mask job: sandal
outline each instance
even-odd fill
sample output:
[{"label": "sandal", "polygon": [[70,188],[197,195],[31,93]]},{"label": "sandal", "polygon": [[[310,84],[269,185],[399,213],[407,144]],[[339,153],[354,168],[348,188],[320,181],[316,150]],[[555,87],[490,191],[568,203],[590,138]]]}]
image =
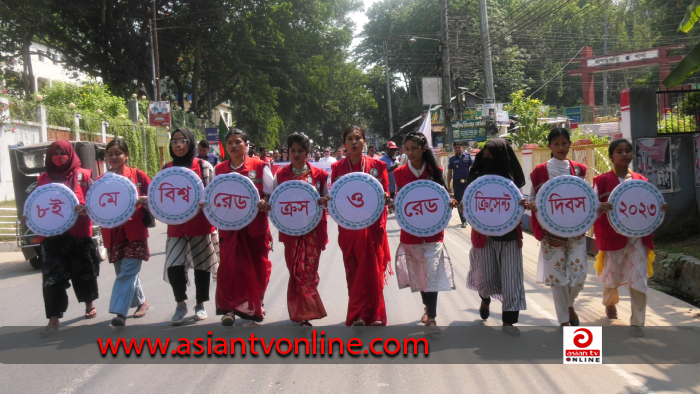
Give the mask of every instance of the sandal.
[{"label": "sandal", "polygon": [[611,306],[606,306],[606,312],[605,310],[606,316],[610,319],[617,319],[618,317],[617,311],[615,306],[613,305]]},{"label": "sandal", "polygon": [[223,326],[233,326],[235,322],[235,314],[231,312],[227,312],[221,319],[221,322]]},{"label": "sandal", "polygon": [[640,326],[636,326],[632,325],[634,326],[630,326],[630,334],[634,337],[644,337],[645,335]]},{"label": "sandal", "polygon": [[352,324],[352,326],[366,326],[366,323],[361,319],[356,319]]},{"label": "sandal", "polygon": [[[482,298],[482,299],[479,310],[480,316],[483,320],[487,320],[490,315],[490,311],[489,307],[491,302],[490,296],[489,298]],[[485,304],[486,308],[483,308]]]},{"label": "sandal", "polygon": [[440,334],[441,332],[440,328],[438,327],[435,319],[433,318],[428,318],[427,322],[425,324],[426,329],[425,330],[425,334],[431,335],[432,334]]},{"label": "sandal", "polygon": [[421,318],[421,323],[426,324],[428,322],[427,307],[425,307],[424,310],[424,312]]},{"label": "sandal", "polygon": [[52,336],[58,332],[60,326],[55,326],[47,325],[45,329],[40,333],[40,337],[43,338],[47,338]]},{"label": "sandal", "polygon": [[94,305],[92,308],[88,309],[86,309],[84,317],[86,319],[92,319],[96,317],[97,315],[96,309]]},{"label": "sandal", "polygon": [[133,316],[135,318],[140,318],[146,315],[146,314],[148,310],[148,302],[146,301],[144,301],[144,303],[138,306],[138,307]]},{"label": "sandal", "polygon": [[312,324],[307,320],[302,322],[301,321],[300,326],[305,327],[312,327]]}]

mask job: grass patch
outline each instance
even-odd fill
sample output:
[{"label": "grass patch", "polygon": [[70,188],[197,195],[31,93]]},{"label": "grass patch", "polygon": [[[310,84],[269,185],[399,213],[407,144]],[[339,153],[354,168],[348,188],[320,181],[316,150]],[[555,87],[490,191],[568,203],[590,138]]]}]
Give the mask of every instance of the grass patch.
[{"label": "grass patch", "polygon": [[[9,200],[0,202],[0,208],[16,208],[16,200]],[[17,219],[9,218],[0,218],[0,222],[13,222],[13,224],[3,223],[0,224],[0,227],[10,227],[14,228],[14,221]],[[13,235],[9,236],[5,235],[0,235],[0,242],[15,242],[15,236]],[[9,211],[0,211],[0,216],[8,216],[15,215],[15,212]],[[1,233],[8,233],[8,230],[2,230]]]},{"label": "grass patch", "polygon": [[[7,200],[9,201],[4,201],[0,202],[0,208],[16,208],[16,201],[14,200]],[[7,216],[5,215],[4,215],[2,216]]]},{"label": "grass patch", "polygon": [[698,239],[698,235],[694,237],[689,237],[679,241],[672,241],[668,239],[663,240],[655,243],[656,248],[670,254],[681,253],[688,255],[692,257],[700,259],[700,239]]}]

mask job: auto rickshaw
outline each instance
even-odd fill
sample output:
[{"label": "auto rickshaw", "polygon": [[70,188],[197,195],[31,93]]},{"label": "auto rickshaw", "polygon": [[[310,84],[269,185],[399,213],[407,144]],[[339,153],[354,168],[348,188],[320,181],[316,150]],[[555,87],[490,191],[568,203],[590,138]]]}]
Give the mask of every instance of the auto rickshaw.
[{"label": "auto rickshaw", "polygon": [[[21,220],[26,199],[38,185],[38,178],[45,170],[45,158],[47,149],[52,142],[41,143],[17,147],[10,147],[9,151],[18,219],[16,223],[16,241],[26,258],[34,269],[40,269],[43,263],[41,254],[38,249],[42,238],[31,231]],[[92,180],[105,173],[105,144],[85,141],[71,141],[83,168],[92,170]],[[101,260],[106,259],[106,250],[104,246],[99,226],[93,226],[93,240],[96,244]]]}]

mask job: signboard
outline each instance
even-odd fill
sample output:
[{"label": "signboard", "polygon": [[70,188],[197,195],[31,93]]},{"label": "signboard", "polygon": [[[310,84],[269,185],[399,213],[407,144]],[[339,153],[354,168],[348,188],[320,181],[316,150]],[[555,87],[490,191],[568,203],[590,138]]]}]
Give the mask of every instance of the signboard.
[{"label": "signboard", "polygon": [[283,183],[276,188],[270,197],[269,201],[271,209],[269,217],[271,222],[281,233],[294,236],[300,236],[309,233],[317,227],[321,220],[323,212],[323,208],[317,204],[320,197],[315,187],[307,182],[296,180],[292,180]]},{"label": "signboard", "polygon": [[587,62],[587,67],[595,67],[609,65],[615,65],[648,59],[654,59],[659,57],[659,53],[658,48],[654,50],[650,50],[627,54],[614,55],[588,59]]},{"label": "signboard", "polygon": [[670,141],[669,137],[661,138],[641,138],[636,140],[636,144],[635,163],[637,172],[643,175],[662,192],[669,192],[673,191],[673,169],[671,160]]},{"label": "signboard", "polygon": [[204,191],[203,185],[201,179],[192,170],[182,167],[171,167],[162,170],[156,174],[149,186],[149,208],[154,217],[161,222],[174,225],[186,223],[197,215],[200,211],[199,204]]},{"label": "signboard", "polygon": [[452,124],[453,136],[453,140],[466,141],[482,141],[486,140],[486,131],[484,123],[481,119],[477,120],[464,120],[459,122],[455,122]]},{"label": "signboard", "polygon": [[215,176],[204,191],[204,213],[211,224],[222,230],[240,230],[252,222],[258,214],[257,206],[260,200],[259,193],[250,178],[237,173],[229,173]]},{"label": "signboard", "polygon": [[462,112],[461,116],[461,120],[474,120],[481,119],[481,109],[477,110],[477,108],[473,107],[475,108],[467,108]]},{"label": "signboard", "polygon": [[219,141],[219,129],[215,127],[211,128],[207,128],[205,129],[206,133],[206,140],[210,143],[218,143]]},{"label": "signboard", "polygon": [[548,232],[558,236],[567,238],[584,234],[594,223],[597,218],[598,197],[593,188],[584,180],[576,176],[569,175],[555,177],[544,183],[538,192],[536,198],[537,218],[541,226]]},{"label": "signboard", "polygon": [[426,180],[420,180],[408,183],[396,196],[396,216],[399,226],[409,234],[420,237],[428,237],[439,233],[445,229],[449,223],[451,217],[450,198],[449,194],[443,187],[432,181]]},{"label": "signboard", "polygon": [[523,195],[511,180],[497,175],[486,175],[480,177],[468,186],[462,200],[465,218],[473,229],[482,234],[490,236],[501,236],[507,234],[518,226],[524,214],[524,208],[519,203]]},{"label": "signboard", "polygon": [[612,226],[618,233],[627,237],[641,237],[649,235],[661,225],[665,216],[661,208],[664,203],[663,196],[655,186],[649,182],[641,180],[628,180],[615,187],[608,200],[613,206],[612,210],[608,212],[608,217]]},{"label": "signboard", "polygon": [[159,127],[155,130],[157,130],[157,146],[160,147],[167,148],[170,140],[170,134],[165,127]]},{"label": "signboard", "polygon": [[509,125],[510,123],[509,115],[508,111],[497,110],[496,113],[496,122],[500,125]]},{"label": "signboard", "polygon": [[375,177],[365,173],[355,172],[340,177],[333,185],[330,191],[331,199],[328,204],[328,213],[342,228],[353,230],[360,230],[369,227],[380,218],[385,208],[385,197],[383,187]]},{"label": "signboard", "polygon": [[24,213],[27,217],[26,223],[30,230],[36,234],[47,237],[59,235],[67,231],[74,225],[77,220],[78,214],[74,211],[79,202],[73,191],[64,185],[56,183],[49,184],[37,187],[29,196],[26,201],[24,207]]},{"label": "signboard", "polygon": [[171,125],[170,101],[160,101],[158,102],[149,102],[149,125],[155,127],[163,127]]},{"label": "signboard", "polygon": [[437,77],[422,77],[423,106],[437,105],[442,103],[442,83],[441,78]]},{"label": "signboard", "polygon": [[136,203],[138,199],[138,193],[135,185],[129,178],[109,172],[93,183],[89,189],[86,196],[86,205],[88,213],[94,224],[104,228],[115,228],[120,226],[128,221],[136,211]]}]

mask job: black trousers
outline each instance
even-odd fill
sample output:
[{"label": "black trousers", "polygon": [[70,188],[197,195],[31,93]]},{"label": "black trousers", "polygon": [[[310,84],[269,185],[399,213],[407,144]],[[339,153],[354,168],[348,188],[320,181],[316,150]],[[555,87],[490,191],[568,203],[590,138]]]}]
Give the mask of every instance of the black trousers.
[{"label": "black trousers", "polygon": [[[453,184],[454,198],[461,204],[467,186],[466,182],[462,183],[457,179],[453,180]],[[466,223],[466,220],[462,211],[458,210],[459,216],[462,224]]]},{"label": "black trousers", "polygon": [[[176,302],[183,302],[188,299],[186,292],[187,290],[187,273],[184,266],[172,266],[167,269],[168,278],[174,294]],[[196,292],[196,302],[201,303],[209,301],[209,293],[211,274],[210,272],[196,269],[194,269],[194,280]]]},{"label": "black trousers", "polygon": [[[502,311],[502,322],[505,324],[510,324],[512,325],[518,323],[519,311]],[[481,295],[479,295],[481,299],[485,304],[490,305],[491,301],[490,297],[488,298],[481,297]]]},{"label": "black trousers", "polygon": [[427,307],[427,317],[435,319],[436,315],[438,292],[426,292],[420,291],[423,304]]},{"label": "black trousers", "polygon": [[[69,303],[67,289],[72,286],[66,281],[47,286],[43,286],[43,295],[46,317],[49,319],[53,317],[63,318],[63,314],[67,309]],[[97,278],[85,280],[71,279],[75,294],[79,302],[89,303],[95,300],[99,297],[98,292],[98,287]]]}]

